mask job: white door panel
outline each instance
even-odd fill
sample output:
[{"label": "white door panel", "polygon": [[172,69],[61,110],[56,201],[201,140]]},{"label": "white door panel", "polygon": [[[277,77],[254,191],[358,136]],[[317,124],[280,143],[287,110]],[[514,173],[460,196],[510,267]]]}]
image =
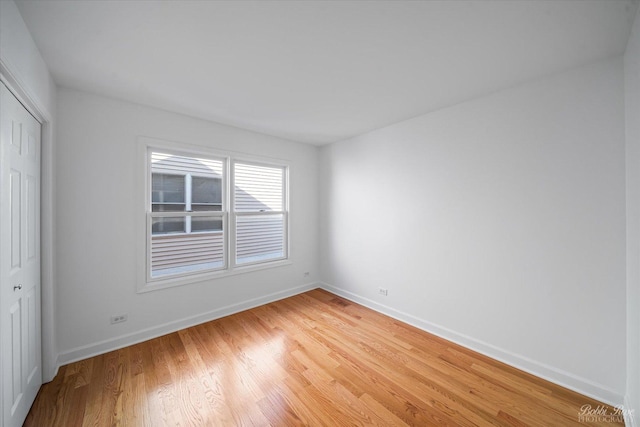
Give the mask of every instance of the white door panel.
[{"label": "white door panel", "polygon": [[0,362],[2,378],[0,393],[2,425],[6,427],[21,426],[33,402],[42,382],[41,365],[40,287],[40,125],[7,89],[4,84],[0,84],[1,95],[0,116]]},{"label": "white door panel", "polygon": [[21,238],[20,234],[21,204],[20,198],[21,194],[21,174],[19,170],[10,169],[9,174],[9,213],[10,235],[11,261],[10,265],[11,269],[9,272],[10,277],[15,276],[20,274],[21,260]]}]

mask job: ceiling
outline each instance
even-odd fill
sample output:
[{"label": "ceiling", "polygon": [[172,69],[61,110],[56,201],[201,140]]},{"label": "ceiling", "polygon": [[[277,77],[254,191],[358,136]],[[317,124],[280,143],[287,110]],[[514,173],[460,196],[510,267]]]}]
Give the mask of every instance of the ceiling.
[{"label": "ceiling", "polygon": [[18,7],[34,39],[58,84],[298,141],[319,144],[337,141],[529,80],[623,53],[638,3],[634,0],[476,1],[144,1],[17,1]]}]

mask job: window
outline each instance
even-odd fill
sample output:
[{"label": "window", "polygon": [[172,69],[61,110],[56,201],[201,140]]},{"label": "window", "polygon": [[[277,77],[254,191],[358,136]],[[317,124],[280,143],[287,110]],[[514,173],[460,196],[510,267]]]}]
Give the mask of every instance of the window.
[{"label": "window", "polygon": [[261,262],[285,258],[285,231],[286,217],[283,184],[285,180],[285,172],[284,168],[236,162],[234,166],[234,210],[236,229],[236,254],[235,261],[238,265],[254,262]]},{"label": "window", "polygon": [[147,225],[146,249],[147,263],[146,283],[168,281],[198,275],[223,275],[243,271],[248,267],[267,266],[288,258],[287,167],[239,160],[231,158],[173,152],[169,150],[148,148]]},{"label": "window", "polygon": [[224,173],[224,159],[198,158],[151,151],[151,203],[149,215],[151,228],[150,245],[150,277],[153,278],[225,268],[226,264],[224,246],[225,214],[223,210],[222,185]]}]

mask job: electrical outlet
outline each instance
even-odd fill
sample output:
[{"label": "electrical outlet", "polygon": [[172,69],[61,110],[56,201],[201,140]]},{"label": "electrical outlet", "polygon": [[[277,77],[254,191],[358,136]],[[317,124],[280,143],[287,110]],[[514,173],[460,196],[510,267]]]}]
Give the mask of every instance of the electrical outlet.
[{"label": "electrical outlet", "polygon": [[126,315],[128,314],[119,314],[121,315],[117,315],[111,316],[111,324],[121,323],[127,321],[128,316]]},{"label": "electrical outlet", "polygon": [[380,295],[387,296],[388,294],[388,290],[384,288],[378,288],[378,292]]}]

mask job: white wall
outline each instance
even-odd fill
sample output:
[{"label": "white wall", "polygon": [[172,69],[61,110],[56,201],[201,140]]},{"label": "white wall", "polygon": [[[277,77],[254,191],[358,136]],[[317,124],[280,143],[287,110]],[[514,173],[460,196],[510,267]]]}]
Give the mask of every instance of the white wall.
[{"label": "white wall", "polygon": [[[584,67],[399,123],[322,149],[320,170],[323,184],[321,202],[321,272],[328,289],[567,386],[609,402],[622,403],[625,387],[625,168],[622,59],[618,58]],[[388,297],[377,294],[378,287],[388,288]]]},{"label": "white wall", "polygon": [[41,196],[42,222],[41,226],[42,294],[42,328],[43,376],[45,380],[51,380],[55,374],[57,353],[55,331],[55,309],[54,305],[55,283],[55,255],[53,248],[55,237],[54,219],[55,201],[53,194],[55,183],[55,167],[54,163],[56,112],[56,96],[57,88],[14,2],[10,0],[1,0],[0,5],[0,72],[2,79],[27,108],[42,122],[42,176]]},{"label": "white wall", "polygon": [[635,426],[640,425],[640,289],[640,10],[637,14],[624,59],[626,123],[626,146],[627,248],[627,382],[625,406],[635,411]]},{"label": "white wall", "polygon": [[[57,212],[59,289],[58,294],[58,337],[62,363],[145,339],[270,300],[315,287],[318,277],[318,216],[317,189],[318,147],[284,140],[142,106],[62,88],[59,93],[59,110]],[[137,262],[136,229],[139,203],[136,190],[140,169],[144,167],[138,156],[138,136],[148,137],[290,160],[290,189],[291,265],[140,294],[136,293],[136,281],[143,264]],[[128,322],[110,325],[110,315],[128,313]],[[304,277],[304,272],[311,272],[310,277]]]},{"label": "white wall", "polygon": [[0,57],[3,63],[8,64],[19,78],[25,87],[23,88],[42,107],[51,112],[55,112],[56,94],[56,86],[49,73],[48,68],[33,40],[13,0],[2,0],[0,4]]}]

